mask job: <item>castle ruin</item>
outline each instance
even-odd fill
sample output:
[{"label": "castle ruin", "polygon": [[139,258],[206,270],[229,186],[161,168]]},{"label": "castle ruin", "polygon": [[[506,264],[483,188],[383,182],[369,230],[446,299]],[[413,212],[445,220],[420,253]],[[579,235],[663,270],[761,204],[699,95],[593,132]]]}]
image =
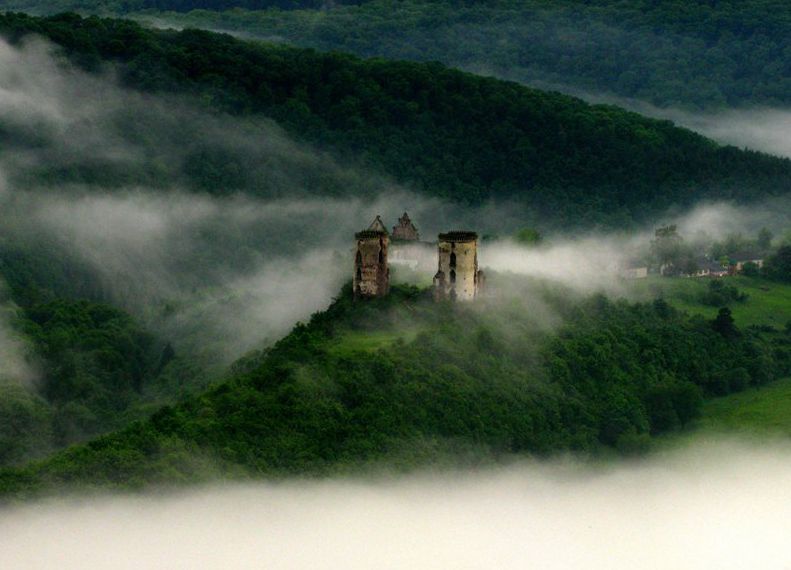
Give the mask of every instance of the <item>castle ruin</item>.
[{"label": "castle ruin", "polygon": [[353,285],[353,289],[355,298],[383,297],[389,293],[389,278],[388,255],[389,237],[378,215],[369,228],[355,234],[356,244]]},{"label": "castle ruin", "polygon": [[447,299],[463,301],[473,300],[479,293],[483,279],[483,272],[478,269],[477,248],[477,233],[470,231],[452,231],[438,235],[438,270],[434,277],[434,295],[436,301]]},{"label": "castle ruin", "polygon": [[[435,300],[470,301],[479,296],[484,284],[484,273],[478,268],[477,249],[478,234],[471,231],[451,231],[439,234],[436,246],[438,269],[433,279]],[[355,234],[356,242],[353,289],[355,298],[383,297],[389,293],[389,279],[388,250],[390,246],[390,237],[379,215],[367,229]],[[429,251],[433,244],[419,241],[417,230],[405,212],[392,232],[401,237],[393,243],[394,254],[402,264],[408,264],[414,269],[420,268],[419,257],[425,257],[424,269],[429,262]],[[411,257],[415,257],[413,266]]]},{"label": "castle ruin", "polygon": [[419,234],[417,229],[408,216],[407,212],[405,212],[398,220],[398,224],[393,227],[392,236],[393,240],[410,241],[419,241]]}]

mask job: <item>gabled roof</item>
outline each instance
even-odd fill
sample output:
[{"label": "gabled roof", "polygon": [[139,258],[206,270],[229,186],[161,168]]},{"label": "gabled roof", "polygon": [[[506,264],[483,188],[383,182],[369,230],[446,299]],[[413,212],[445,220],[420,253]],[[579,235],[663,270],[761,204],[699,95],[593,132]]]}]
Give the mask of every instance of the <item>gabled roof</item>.
[{"label": "gabled roof", "polygon": [[379,215],[378,214],[368,228],[368,230],[387,233],[387,230]]},{"label": "gabled roof", "polygon": [[765,255],[765,252],[757,251],[746,250],[742,250],[733,254],[734,255],[729,256],[732,261],[741,262],[760,259],[764,259]]},{"label": "gabled roof", "polygon": [[727,272],[727,268],[723,267],[720,263],[712,261],[706,261],[699,264],[699,268],[707,270],[711,272]]}]

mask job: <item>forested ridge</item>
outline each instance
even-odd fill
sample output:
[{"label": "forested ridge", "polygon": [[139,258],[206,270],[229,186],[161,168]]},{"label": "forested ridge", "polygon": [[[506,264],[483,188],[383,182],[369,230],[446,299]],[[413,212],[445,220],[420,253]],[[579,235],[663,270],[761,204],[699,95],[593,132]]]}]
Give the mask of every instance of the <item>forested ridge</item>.
[{"label": "forested ridge", "polygon": [[[147,30],[129,21],[65,15],[43,19],[8,13],[0,18],[0,32],[16,42],[31,34],[43,35],[63,47],[71,60],[87,69],[101,69],[107,62],[116,65],[124,84],[137,89],[191,95],[217,111],[249,116],[262,115],[272,118],[301,140],[332,151],[340,160],[379,171],[428,195],[474,204],[491,200],[512,200],[546,217],[583,225],[597,223],[620,225],[645,218],[672,206],[684,206],[705,198],[750,200],[786,192],[791,178],[791,161],[720,145],[694,133],[609,106],[591,106],[575,98],[529,89],[514,83],[479,77],[431,63],[394,62],[240,41],[229,36],[194,30],[177,32]],[[224,192],[222,177],[215,179],[213,192]]]},{"label": "forested ridge", "polygon": [[450,0],[375,0],[367,2],[333,2],[256,0],[13,0],[8,7],[51,13],[67,10],[106,14],[136,14],[157,23],[227,30],[324,50],[341,50],[365,56],[381,56],[393,59],[437,60],[446,64],[527,82],[555,83],[576,89],[606,92],[668,106],[715,108],[724,106],[789,105],[791,94],[791,6],[782,0],[628,0],[502,0],[489,2]]},{"label": "forested ridge", "polygon": [[[549,302],[563,315],[563,324],[555,332],[538,332],[525,305],[502,300],[481,307],[435,304],[428,291],[398,285],[387,299],[360,304],[352,302],[349,288],[324,312],[317,314],[271,348],[238,361],[230,378],[207,392],[157,412],[151,419],[29,466],[0,472],[0,489],[8,497],[59,488],[129,488],[200,481],[219,476],[249,477],[335,473],[377,464],[400,469],[444,461],[478,461],[526,453],[542,455],[563,450],[594,453],[611,447],[628,454],[645,449],[650,436],[683,427],[698,415],[702,399],[761,385],[791,371],[789,339],[737,327],[726,308],[713,320],[683,315],[661,300],[646,304],[608,301],[603,295],[572,302],[555,292]],[[392,340],[375,351],[359,344],[362,338],[384,333]]]}]

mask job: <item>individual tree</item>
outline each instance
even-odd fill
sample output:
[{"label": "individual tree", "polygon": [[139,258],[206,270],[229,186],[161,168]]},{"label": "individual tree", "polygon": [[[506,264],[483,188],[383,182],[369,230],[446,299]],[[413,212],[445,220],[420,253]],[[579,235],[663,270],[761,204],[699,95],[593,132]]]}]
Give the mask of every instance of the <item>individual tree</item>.
[{"label": "individual tree", "polygon": [[521,229],[515,234],[514,239],[516,242],[522,245],[533,246],[539,245],[543,241],[543,237],[539,231],[534,228],[526,227]]},{"label": "individual tree", "polygon": [[775,254],[767,259],[764,271],[767,277],[778,281],[791,282],[791,245],[784,245],[779,248]]},{"label": "individual tree", "polygon": [[759,232],[757,237],[756,244],[761,250],[767,250],[771,248],[771,243],[774,236],[772,232],[768,228],[764,227]]},{"label": "individual tree", "polygon": [[667,275],[671,275],[676,274],[683,270],[682,266],[686,252],[683,243],[683,239],[678,233],[677,226],[674,224],[661,227],[655,230],[655,238],[651,243],[651,253],[662,274]]},{"label": "individual tree", "polygon": [[718,316],[712,321],[712,328],[722,336],[728,339],[733,339],[739,336],[739,332],[736,326],[730,309],[726,307],[719,308]]},{"label": "individual tree", "polygon": [[759,266],[755,262],[749,261],[743,264],[742,270],[742,274],[746,276],[753,277],[758,276],[760,272]]}]

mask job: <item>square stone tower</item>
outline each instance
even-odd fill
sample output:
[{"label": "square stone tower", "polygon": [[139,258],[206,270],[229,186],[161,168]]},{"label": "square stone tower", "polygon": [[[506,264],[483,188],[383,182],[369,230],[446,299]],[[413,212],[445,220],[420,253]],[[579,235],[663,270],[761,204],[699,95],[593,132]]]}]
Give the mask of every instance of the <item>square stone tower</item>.
[{"label": "square stone tower", "polygon": [[473,300],[478,294],[483,281],[483,272],[478,270],[477,247],[477,233],[470,231],[452,231],[438,235],[438,270],[434,278],[434,296],[436,300],[446,299],[464,301]]},{"label": "square stone tower", "polygon": [[387,257],[388,253],[389,239],[387,232],[379,229],[367,229],[355,234],[356,244],[353,285],[353,289],[355,298],[383,297],[389,293],[389,270]]}]

